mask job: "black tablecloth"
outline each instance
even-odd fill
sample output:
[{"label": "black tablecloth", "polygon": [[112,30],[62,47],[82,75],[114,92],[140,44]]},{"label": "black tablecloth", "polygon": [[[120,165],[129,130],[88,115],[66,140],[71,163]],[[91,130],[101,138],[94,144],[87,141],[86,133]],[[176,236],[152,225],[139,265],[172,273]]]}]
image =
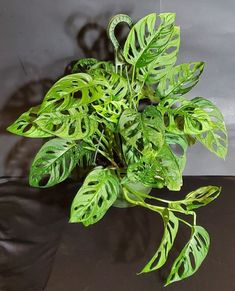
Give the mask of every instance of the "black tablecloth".
[{"label": "black tablecloth", "polygon": [[[169,271],[169,264],[160,271],[146,275],[136,276],[137,273],[155,251],[160,241],[163,229],[162,222],[159,216],[147,210],[137,207],[126,209],[112,208],[100,222],[90,227],[86,228],[78,224],[68,224],[69,208],[73,197],[79,187],[77,183],[68,182],[49,189],[40,190],[28,187],[26,179],[1,178],[0,183],[0,291],[65,291],[69,290],[78,291],[150,291],[163,290],[163,281]],[[197,273],[185,281],[171,285],[164,290],[230,291],[235,290],[235,232],[235,177],[185,177],[182,191],[165,194],[164,190],[159,191],[159,195],[175,199],[182,197],[188,192],[201,186],[210,185],[221,185],[223,188],[221,196],[214,202],[207,206],[198,210],[198,223],[207,229],[211,237],[211,247],[207,258]],[[182,248],[189,236],[189,232],[186,228],[181,227],[173,252],[173,256]]]}]

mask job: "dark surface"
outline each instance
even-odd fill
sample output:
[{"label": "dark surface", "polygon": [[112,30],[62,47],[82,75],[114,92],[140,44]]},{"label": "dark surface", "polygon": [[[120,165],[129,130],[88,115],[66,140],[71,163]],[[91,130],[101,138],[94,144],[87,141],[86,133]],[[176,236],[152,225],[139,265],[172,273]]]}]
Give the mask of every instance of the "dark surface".
[{"label": "dark surface", "polygon": [[[24,175],[25,170],[30,168],[30,160],[40,147],[40,141],[22,138],[8,133],[5,129],[11,123],[22,113],[34,105],[39,104],[52,83],[58,79],[63,73],[65,68],[71,61],[85,57],[94,57],[101,60],[108,59],[113,59],[110,42],[107,41],[106,28],[110,17],[118,13],[128,13],[135,21],[152,12],[177,12],[176,24],[181,27],[181,45],[179,54],[178,63],[183,63],[191,61],[204,61],[206,65],[200,81],[186,97],[190,99],[199,96],[207,98],[217,105],[223,112],[229,133],[229,152],[226,160],[216,159],[214,155],[205,149],[201,143],[197,143],[193,148],[188,151],[186,167],[184,173],[188,175],[235,175],[235,118],[234,77],[235,59],[234,55],[235,39],[235,0],[143,0],[52,0],[0,0],[0,129],[0,176],[7,175],[13,176]],[[18,168],[20,163],[24,163],[24,170]],[[28,156],[24,155],[26,147]]]},{"label": "dark surface", "polygon": [[[69,290],[78,291],[150,291],[163,290],[163,281],[169,270],[169,264],[163,270],[147,275],[137,276],[135,275],[155,251],[160,241],[163,229],[160,217],[150,212],[140,208],[118,209],[112,208],[102,221],[91,227],[85,229],[82,225],[72,224],[67,224],[70,203],[79,185],[68,183],[46,190],[41,190],[29,188],[26,180],[22,179],[18,181],[0,179],[0,291],[65,291]],[[182,282],[169,286],[166,290],[228,291],[235,290],[235,271],[234,267],[235,257],[234,247],[235,243],[235,215],[234,208],[235,200],[234,195],[235,177],[186,177],[182,191],[168,194],[168,198],[177,199],[193,189],[205,185],[219,185],[223,186],[222,194],[217,201],[198,211],[198,223],[206,228],[210,234],[212,242],[208,256],[198,272],[192,277]],[[189,233],[186,228],[181,227],[171,258],[181,249],[188,238]],[[162,190],[159,195],[165,196]]]}]

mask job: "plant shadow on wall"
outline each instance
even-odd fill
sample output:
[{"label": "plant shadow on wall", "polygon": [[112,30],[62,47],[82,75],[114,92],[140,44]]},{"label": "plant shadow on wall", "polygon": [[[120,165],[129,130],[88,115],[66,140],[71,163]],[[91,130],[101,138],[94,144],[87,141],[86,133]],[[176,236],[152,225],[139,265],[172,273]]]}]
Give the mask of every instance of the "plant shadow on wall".
[{"label": "plant shadow on wall", "polygon": [[[183,182],[182,176],[186,161],[188,148],[200,141],[206,148],[221,158],[225,158],[227,151],[227,132],[223,117],[219,109],[210,101],[202,97],[196,97],[191,100],[184,96],[197,84],[204,68],[204,63],[199,61],[176,65],[180,42],[180,28],[175,26],[175,13],[152,13],[134,23],[128,15],[118,14],[111,18],[107,31],[115,50],[113,62],[95,59],[91,56],[79,60],[71,65],[71,74],[66,75],[55,83],[46,94],[41,104],[31,108],[8,127],[8,131],[21,136],[36,138],[46,138],[46,142],[38,152],[31,166],[29,177],[30,185],[37,188],[49,188],[64,181],[75,173],[78,181],[84,171],[86,177],[73,200],[71,207],[70,222],[89,226],[101,220],[111,206],[122,208],[139,206],[161,216],[164,226],[163,236],[158,249],[139,274],[148,273],[159,269],[166,264],[171,253],[179,230],[183,224],[190,232],[189,240],[178,253],[167,276],[166,285],[187,278],[196,272],[208,254],[210,238],[206,229],[197,224],[196,209],[207,205],[219,196],[221,188],[217,186],[205,186],[190,192],[180,200],[165,199],[160,191],[151,189],[166,189],[177,192],[181,189]],[[117,26],[120,22],[127,24],[130,29],[122,48],[117,37]],[[92,24],[81,31],[79,41],[85,38],[86,30],[95,29]],[[88,52],[90,47],[83,46]],[[100,40],[103,35],[98,33]]]},{"label": "plant shadow on wall", "polygon": [[[22,86],[11,95],[8,102],[6,104],[0,111],[1,120],[0,127],[0,135],[7,134],[6,129],[7,124],[16,118],[22,110],[38,104],[53,83],[53,80],[44,78],[46,79],[37,80],[29,82]],[[27,176],[27,171],[30,161],[38,147],[42,145],[42,140],[38,139],[31,143],[28,142],[27,139],[19,137],[21,138],[16,139],[16,142],[10,150],[9,150],[7,155],[4,159],[4,175],[9,176],[15,176],[22,177]]]}]

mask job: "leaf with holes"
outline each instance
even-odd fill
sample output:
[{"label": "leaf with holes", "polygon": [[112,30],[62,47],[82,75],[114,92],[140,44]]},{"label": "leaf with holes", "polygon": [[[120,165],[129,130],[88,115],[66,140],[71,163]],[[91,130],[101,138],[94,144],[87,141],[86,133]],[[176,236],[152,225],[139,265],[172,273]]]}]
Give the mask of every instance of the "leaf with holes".
[{"label": "leaf with holes", "polygon": [[206,186],[198,189],[189,193],[183,200],[175,201],[169,203],[169,207],[176,210],[188,212],[208,204],[218,197],[221,191],[221,187],[213,186]]},{"label": "leaf with holes", "polygon": [[183,169],[181,167],[182,163],[181,162],[181,157],[178,158],[171,148],[166,142],[162,147],[158,154],[156,158],[161,167],[161,174],[164,179],[165,183],[165,185],[169,190],[176,191],[180,190],[181,187],[183,182],[182,179],[182,173]]},{"label": "leaf with holes", "polygon": [[175,98],[173,97],[169,97],[162,100],[157,107],[157,108],[162,114],[164,118],[164,121],[167,131],[174,133],[183,135],[187,134],[191,135],[192,134],[200,134],[209,130],[213,129],[213,124],[209,115],[209,114],[200,107],[195,103],[182,97]]},{"label": "leaf with holes", "polygon": [[125,107],[126,109],[127,107],[127,106],[125,102],[121,101],[116,101],[104,102],[100,101],[98,105],[93,105],[93,107],[97,113],[99,115],[102,117],[106,120],[112,123],[117,124],[120,117]]},{"label": "leaf with holes", "polygon": [[176,66],[167,73],[160,81],[157,88],[157,95],[163,98],[170,96],[172,97],[175,96],[179,96],[187,93],[188,92],[198,83],[200,75],[202,74],[204,67],[204,63],[202,62],[193,62],[189,63],[183,64]]},{"label": "leaf with holes", "polygon": [[156,157],[152,155],[144,155],[140,160],[135,163],[129,165],[127,169],[127,176],[130,181],[135,182],[139,182],[143,184],[144,186],[148,187],[152,187],[160,189],[164,186],[164,179],[161,166],[156,159]]},{"label": "leaf with holes", "polygon": [[174,282],[179,281],[188,277],[194,274],[198,269],[208,253],[210,242],[209,234],[207,232],[203,227],[199,226],[192,226],[191,236],[189,242],[185,246],[173,264],[171,271],[167,279],[166,286]]},{"label": "leaf with holes", "polygon": [[104,93],[102,87],[105,86],[105,81],[100,76],[98,81],[96,80],[89,75],[84,73],[77,73],[75,74],[71,74],[62,78],[55,83],[48,92],[45,97],[41,105],[40,109],[40,113],[51,112],[55,110],[59,111],[68,109],[79,106],[88,104],[103,97]]},{"label": "leaf with holes", "polygon": [[104,158],[105,157],[107,158],[109,154],[111,141],[113,138],[113,132],[110,131],[109,134],[111,135],[104,135],[104,130],[100,131],[99,128],[98,128],[93,135],[89,137],[84,139],[84,143],[85,141],[87,145],[86,148],[90,150],[90,151],[102,153]]},{"label": "leaf with holes", "polygon": [[119,120],[119,131],[125,140],[127,145],[128,144],[135,148],[140,152],[152,151],[153,150],[156,154],[160,150],[164,142],[164,126],[162,117],[159,111],[153,106],[146,106],[142,113],[136,111],[132,109],[128,109],[124,111]]},{"label": "leaf with holes", "polygon": [[100,76],[107,76],[107,74],[110,74],[115,73],[115,67],[113,63],[114,62],[108,61],[98,61],[98,62],[92,65],[89,69],[88,73],[93,76],[99,77]]},{"label": "leaf with holes", "polygon": [[201,97],[197,97],[193,99],[192,98],[192,102],[197,105],[205,111],[206,111],[210,118],[212,123],[213,127],[212,129],[208,131],[198,135],[196,135],[196,139],[198,140],[212,152],[216,154],[218,157],[225,158],[227,154],[228,147],[228,143],[227,130],[225,125],[223,116],[220,111],[212,102]]},{"label": "leaf with holes", "polygon": [[37,106],[38,107],[33,107],[26,112],[21,115],[16,121],[7,128],[8,131],[15,134],[22,136],[34,138],[43,138],[50,137],[53,135],[43,130],[35,123],[35,119],[37,118],[38,114],[39,107]]},{"label": "leaf with holes", "polygon": [[179,190],[182,184],[182,175],[185,165],[186,161],[187,141],[185,137],[169,133],[166,133],[165,138],[165,143],[157,155],[149,154],[146,153],[143,157],[128,166],[127,173],[129,180],[137,182],[137,181],[148,187],[161,188],[166,185],[170,190]]},{"label": "leaf with holes", "polygon": [[48,113],[43,113],[34,121],[40,128],[46,132],[50,133],[52,135],[67,139],[77,140],[86,138],[90,136],[94,133],[97,128],[97,122],[94,117],[89,115],[86,111],[81,111],[72,107],[71,109],[60,111],[56,111]]},{"label": "leaf with holes", "polygon": [[138,162],[138,161],[141,157],[141,155],[138,151],[138,150],[133,147],[129,145],[124,142],[122,144],[122,150],[125,161],[127,165]]},{"label": "leaf with holes", "polygon": [[101,78],[100,84],[101,83],[105,86],[103,87],[104,93],[104,95],[102,99],[104,101],[123,101],[127,94],[128,90],[128,83],[126,79],[119,75],[113,72],[109,73],[110,72],[104,72],[102,77],[102,72],[99,72],[96,78],[97,82],[99,81],[99,78]]},{"label": "leaf with holes", "polygon": [[146,265],[140,273],[147,273],[153,271],[154,271],[160,268],[165,264],[168,257],[168,255],[174,243],[178,230],[179,221],[177,217],[174,215],[172,211],[170,211],[166,208],[161,214],[164,222],[164,232],[161,243],[157,251],[151,259]]},{"label": "leaf with holes", "polygon": [[[140,68],[146,66],[155,60],[158,56],[162,54],[173,32],[174,28],[175,14],[173,13],[162,13],[158,15],[156,13],[152,13],[143,18],[136,23],[131,29],[125,42],[124,47],[123,54],[126,61],[137,68]],[[160,24],[157,23],[160,22]]]},{"label": "leaf with holes", "polygon": [[101,167],[97,167],[89,173],[84,182],[82,186],[76,195],[73,201],[71,208],[71,213],[70,222],[75,223],[82,222],[86,226],[93,224],[100,220],[115,201],[117,198],[119,191],[120,191],[119,180],[111,169],[105,169]]},{"label": "leaf with holes", "polygon": [[182,135],[173,134],[173,133],[166,132],[166,136],[165,137],[166,143],[174,156],[176,160],[179,167],[181,173],[183,172],[186,162],[186,156],[188,145],[188,143],[186,137]]},{"label": "leaf with holes", "polygon": [[136,72],[137,74],[136,78],[142,82],[144,82],[147,84],[155,84],[162,78],[166,75],[169,70],[174,66],[177,59],[180,43],[180,28],[176,26],[175,26],[171,36],[161,54],[160,54],[155,58],[153,62],[152,62],[146,66],[141,68],[137,68]]},{"label": "leaf with holes", "polygon": [[78,145],[74,142],[58,138],[54,138],[43,145],[37,154],[33,162],[31,167],[30,172],[29,182],[31,186],[45,188],[50,187],[59,183],[65,180],[70,174],[85,151],[82,147],[82,145]]},{"label": "leaf with holes", "polygon": [[72,68],[72,72],[73,74],[76,73],[87,73],[91,68],[93,66],[98,63],[98,60],[97,60],[93,58],[84,58],[79,60],[73,64]]}]

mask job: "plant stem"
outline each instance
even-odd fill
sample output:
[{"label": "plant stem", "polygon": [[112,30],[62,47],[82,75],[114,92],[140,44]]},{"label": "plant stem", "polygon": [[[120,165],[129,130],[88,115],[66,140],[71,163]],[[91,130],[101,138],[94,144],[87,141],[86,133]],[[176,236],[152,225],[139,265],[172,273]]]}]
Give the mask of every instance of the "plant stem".
[{"label": "plant stem", "polygon": [[[124,187],[130,192],[135,195],[140,199],[143,201],[138,203],[135,200],[131,200],[126,194],[124,189],[124,195],[127,201],[130,203],[147,208],[153,211],[160,213],[166,208],[149,204],[145,202],[143,198],[154,199],[158,200],[163,201],[163,200],[143,193],[141,193],[129,188],[130,187],[126,186]],[[194,225],[196,225],[196,213],[192,211],[191,211],[187,213],[185,212],[180,210],[167,207],[167,209],[173,212],[181,213],[187,215],[192,215],[193,217]],[[189,226],[192,227],[192,225],[184,220],[178,217],[179,221],[180,220]],[[164,200],[166,201],[170,202],[172,201]]]},{"label": "plant stem", "polygon": [[186,221],[178,217],[177,218],[177,219],[185,224],[191,228],[192,228],[192,225]]},{"label": "plant stem", "polygon": [[[160,212],[160,213],[165,209],[164,207],[156,206],[151,205],[145,202],[142,197],[135,193],[138,193],[132,190],[128,187],[125,186],[123,189],[125,199],[130,203],[135,205],[137,206],[141,206],[147,208],[156,212]],[[129,196],[128,198],[127,190],[129,191],[138,197],[141,201],[132,200]]]},{"label": "plant stem", "polygon": [[130,93],[130,95],[132,91],[129,77],[127,69],[127,66],[125,66],[126,77],[128,82],[128,85]]},{"label": "plant stem", "polygon": [[103,134],[104,130],[102,130],[101,135],[99,139],[97,147],[95,152],[93,164],[95,164],[97,156],[97,155],[101,141]]},{"label": "plant stem", "polygon": [[133,105],[133,89],[134,91],[133,87],[135,75],[135,66],[134,64],[132,71],[131,87],[131,89],[130,102],[130,106],[132,109]]},{"label": "plant stem", "polygon": [[116,168],[119,168],[115,161],[107,155],[106,154],[105,152],[98,149],[98,152],[108,160],[110,161],[112,165]]},{"label": "plant stem", "polygon": [[119,159],[120,163],[124,166],[125,166],[125,162],[123,157],[122,150],[121,151],[122,147],[120,138],[119,133],[115,133],[114,138],[114,146],[113,148]]}]

